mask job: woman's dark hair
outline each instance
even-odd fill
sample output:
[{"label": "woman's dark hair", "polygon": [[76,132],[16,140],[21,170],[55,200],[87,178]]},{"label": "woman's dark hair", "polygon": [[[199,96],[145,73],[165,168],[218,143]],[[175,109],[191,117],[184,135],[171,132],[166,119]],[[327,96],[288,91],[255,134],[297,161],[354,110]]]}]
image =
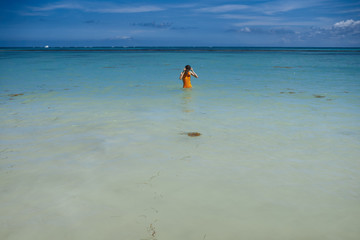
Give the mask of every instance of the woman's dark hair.
[{"label": "woman's dark hair", "polygon": [[191,66],[189,65],[187,65],[185,66],[186,72],[189,72],[191,70]]}]

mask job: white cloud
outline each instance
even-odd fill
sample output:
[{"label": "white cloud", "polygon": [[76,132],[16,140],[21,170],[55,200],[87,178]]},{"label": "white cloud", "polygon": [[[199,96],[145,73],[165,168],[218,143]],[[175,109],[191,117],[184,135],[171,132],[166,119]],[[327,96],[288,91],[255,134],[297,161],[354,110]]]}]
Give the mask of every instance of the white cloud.
[{"label": "white cloud", "polygon": [[262,17],[257,18],[259,19],[253,20],[249,20],[238,23],[232,24],[235,26],[241,27],[244,26],[296,26],[294,27],[299,26],[301,27],[306,26],[313,26],[314,24],[314,22],[310,21],[309,22],[301,21],[302,22],[296,21],[285,21],[281,19],[277,18],[272,18]]},{"label": "white cloud", "polygon": [[300,0],[302,1],[296,0],[289,0],[287,1],[279,0],[277,1],[270,1],[264,4],[257,7],[257,10],[266,14],[271,15],[276,13],[287,12],[300,9],[310,8],[318,6],[323,4],[327,0]]},{"label": "white cloud", "polygon": [[339,41],[343,43],[346,42],[350,43],[353,45],[359,46],[360,42],[360,21],[355,21],[351,19],[350,20],[346,20],[338,22],[327,28],[315,27],[311,28],[309,31],[303,32],[298,36],[302,40],[312,40],[316,39],[321,40],[328,40],[330,39],[335,41]]},{"label": "white cloud", "polygon": [[289,12],[297,10],[302,9],[312,8],[324,5],[325,4],[329,4],[329,0],[286,0],[288,1],[280,0],[272,0],[268,1],[259,1],[259,3],[255,3],[250,5],[238,4],[227,4],[216,6],[210,6],[201,8],[196,11],[203,12],[218,13],[235,12],[233,11],[247,10],[247,12],[258,13],[269,15],[273,15],[279,13]]},{"label": "white cloud", "polygon": [[247,27],[245,27],[239,30],[242,32],[249,32],[247,33],[251,32],[251,29]]},{"label": "white cloud", "polygon": [[338,22],[334,24],[334,28],[350,28],[358,26],[360,26],[360,19],[359,21],[355,21],[351,19],[350,20],[342,21]]},{"label": "white cloud", "polygon": [[166,29],[170,28],[173,24],[174,23],[166,22],[162,22],[158,23],[154,21],[155,22],[147,22],[135,23],[131,24],[132,26],[149,27],[153,28],[157,28],[162,29],[160,28]]},{"label": "white cloud", "polygon": [[[229,32],[233,32],[255,34],[268,34],[286,36],[294,40],[305,41],[334,41],[347,42],[358,46],[360,43],[360,20],[344,20],[331,25],[327,27],[314,27],[314,24],[310,29],[303,28],[299,31],[294,31],[293,25],[298,25],[305,26],[304,22],[287,22],[275,21],[277,20],[272,21],[264,22],[265,19],[253,20],[246,21],[241,23],[233,24],[238,28],[227,31]],[[249,28],[249,31],[246,29]]]},{"label": "white cloud", "polygon": [[246,19],[250,19],[252,20],[257,19],[260,17],[258,16],[251,15],[235,14],[223,14],[218,16],[219,18],[228,19],[239,19],[237,20],[242,19],[242,20]]},{"label": "white cloud", "polygon": [[47,12],[39,12],[33,11],[35,12],[31,11],[20,11],[16,12],[20,15],[25,16],[49,16],[49,13]]},{"label": "white cloud", "polygon": [[278,28],[258,27],[254,27],[250,28],[248,27],[245,27],[241,28],[237,28],[228,30],[227,32],[233,33],[250,34],[260,35],[267,36],[272,36],[276,35],[280,37],[285,37],[283,36],[291,37],[295,36],[297,33],[294,31],[290,29],[286,28]]},{"label": "white cloud", "polygon": [[126,7],[121,7],[97,9],[87,9],[86,11],[90,12],[109,13],[136,13],[147,12],[162,11],[166,9],[160,7],[147,5],[148,6],[144,6]]},{"label": "white cloud", "polygon": [[44,15],[44,12],[49,12],[55,10],[63,9],[74,10],[78,10],[86,12],[109,13],[135,13],[150,12],[161,11],[165,10],[165,8],[152,5],[119,5],[107,2],[94,2],[88,3],[84,2],[80,3],[67,2],[63,1],[65,2],[60,2],[49,4],[43,6],[37,7],[29,7],[30,11],[26,13],[22,13],[22,15]]},{"label": "white cloud", "polygon": [[212,7],[209,7],[198,9],[198,11],[205,12],[217,13],[226,12],[241,10],[243,10],[249,8],[249,6],[245,5],[234,5],[228,4],[230,5],[224,5]]},{"label": "white cloud", "polygon": [[125,40],[132,40],[133,38],[129,36],[116,36],[112,39]]},{"label": "white cloud", "polygon": [[65,3],[57,2],[59,3],[50,4],[40,7],[30,7],[31,10],[36,12],[49,11],[60,9],[78,9],[83,10],[84,8],[84,7],[76,3]]},{"label": "white cloud", "polygon": [[354,9],[349,9],[341,11],[341,13],[353,13],[360,12],[360,8],[352,8]]}]

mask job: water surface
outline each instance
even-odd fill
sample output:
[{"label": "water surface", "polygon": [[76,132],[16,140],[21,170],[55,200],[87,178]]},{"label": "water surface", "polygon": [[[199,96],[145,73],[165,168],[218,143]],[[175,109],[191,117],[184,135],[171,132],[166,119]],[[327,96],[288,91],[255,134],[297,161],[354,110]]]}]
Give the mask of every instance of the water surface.
[{"label": "water surface", "polygon": [[[360,220],[360,114],[359,110],[360,76],[360,49],[198,48],[148,48],[126,49],[121,48],[73,49],[26,49],[0,49],[0,239],[190,239],[358,239],[360,235],[358,224]],[[183,90],[179,75],[185,64],[191,64],[200,79],[192,79],[193,90]],[[200,137],[188,137],[187,132],[200,132]]]}]

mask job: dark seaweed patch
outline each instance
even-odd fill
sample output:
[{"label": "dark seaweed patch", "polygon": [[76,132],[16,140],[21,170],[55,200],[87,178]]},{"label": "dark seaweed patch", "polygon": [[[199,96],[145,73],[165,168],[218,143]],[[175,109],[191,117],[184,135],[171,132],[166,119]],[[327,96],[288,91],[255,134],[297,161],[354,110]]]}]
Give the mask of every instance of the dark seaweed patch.
[{"label": "dark seaweed patch", "polygon": [[291,69],[294,67],[284,66],[274,66],[274,68],[280,68],[287,69]]},{"label": "dark seaweed patch", "polygon": [[197,137],[201,135],[201,133],[197,132],[190,132],[186,134],[190,137]]},{"label": "dark seaweed patch", "polygon": [[17,94],[9,94],[8,96],[12,97],[21,96],[25,94],[23,93],[19,93]]},{"label": "dark seaweed patch", "polygon": [[183,132],[179,133],[182,135],[186,135],[190,137],[196,137],[201,136],[201,133],[197,132]]}]

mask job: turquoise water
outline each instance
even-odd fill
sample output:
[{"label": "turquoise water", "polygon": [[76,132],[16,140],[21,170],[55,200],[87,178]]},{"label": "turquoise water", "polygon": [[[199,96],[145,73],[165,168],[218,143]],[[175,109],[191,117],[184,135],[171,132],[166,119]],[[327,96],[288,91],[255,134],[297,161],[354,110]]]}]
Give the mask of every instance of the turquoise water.
[{"label": "turquoise water", "polygon": [[[11,239],[211,239],[358,239],[360,235],[358,224],[360,220],[360,49],[206,48],[124,48],[70,49],[0,49],[0,239]],[[179,75],[186,64],[190,64],[200,77],[192,80],[193,90],[183,90]],[[199,132],[202,136],[188,137],[187,132]]]}]

